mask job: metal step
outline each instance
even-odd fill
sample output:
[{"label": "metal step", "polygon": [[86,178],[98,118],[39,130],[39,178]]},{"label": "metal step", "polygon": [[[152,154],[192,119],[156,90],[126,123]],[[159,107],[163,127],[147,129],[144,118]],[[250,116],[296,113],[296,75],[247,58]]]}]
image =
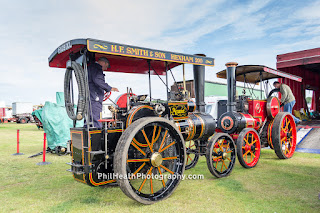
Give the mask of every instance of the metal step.
[{"label": "metal step", "polygon": [[69,165],[73,167],[82,168],[84,167],[84,166],[80,164],[75,164],[70,162],[65,164]]},{"label": "metal step", "polygon": [[105,154],[105,151],[100,150],[98,151],[90,151],[89,153],[93,155],[98,155]]},{"label": "metal step", "polygon": [[86,173],[82,171],[77,171],[75,172],[70,169],[65,170],[72,173],[73,173],[77,175],[81,175]]}]

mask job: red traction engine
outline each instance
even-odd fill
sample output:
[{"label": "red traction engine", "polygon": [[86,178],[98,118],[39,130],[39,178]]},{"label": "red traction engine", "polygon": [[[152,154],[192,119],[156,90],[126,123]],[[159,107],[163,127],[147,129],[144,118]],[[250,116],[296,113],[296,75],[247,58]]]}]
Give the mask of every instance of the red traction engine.
[{"label": "red traction engine", "polygon": [[[291,158],[295,151],[296,145],[296,126],[293,118],[291,114],[286,112],[280,112],[280,102],[278,98],[274,96],[270,96],[265,100],[254,100],[245,95],[236,96],[236,77],[238,73],[236,74],[237,63],[231,62],[226,64],[226,76],[228,83],[228,91],[227,112],[221,115],[217,124],[218,128],[217,130],[231,135],[236,142],[236,147],[238,159],[241,165],[246,168],[252,168],[256,166],[260,158],[261,148],[268,146],[275,151],[276,155],[281,159]],[[260,82],[262,85],[261,71],[256,73],[260,75]],[[244,83],[245,81],[245,74],[244,76]]]}]

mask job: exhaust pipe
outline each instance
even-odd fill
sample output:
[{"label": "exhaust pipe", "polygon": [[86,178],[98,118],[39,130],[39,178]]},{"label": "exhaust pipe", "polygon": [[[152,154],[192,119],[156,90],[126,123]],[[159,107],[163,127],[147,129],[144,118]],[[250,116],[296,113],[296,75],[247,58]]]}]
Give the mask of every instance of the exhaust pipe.
[{"label": "exhaust pipe", "polygon": [[235,100],[236,92],[236,86],[235,71],[238,64],[239,63],[233,62],[229,62],[225,64],[227,68],[226,67],[227,79],[228,98],[227,103],[227,111],[229,112],[236,111],[236,104]]},{"label": "exhaust pipe", "polygon": [[[194,65],[193,68],[194,80],[194,84],[195,98],[198,111],[201,112],[205,113],[204,91],[205,81],[205,66],[201,65]],[[201,54],[196,54],[197,56],[201,56],[205,57],[207,55]]]}]

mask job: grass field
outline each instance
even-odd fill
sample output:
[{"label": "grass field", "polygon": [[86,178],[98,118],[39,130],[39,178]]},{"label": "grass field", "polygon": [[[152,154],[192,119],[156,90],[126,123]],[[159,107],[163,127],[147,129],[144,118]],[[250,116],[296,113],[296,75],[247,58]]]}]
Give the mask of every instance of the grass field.
[{"label": "grass field", "polygon": [[[320,155],[315,154],[297,153],[290,160],[279,160],[272,150],[263,150],[259,163],[256,168],[248,170],[243,168],[237,163],[231,175],[227,178],[217,179],[212,176],[206,166],[205,158],[201,157],[199,162],[194,169],[186,171],[186,174],[204,174],[204,180],[183,180],[173,195],[166,200],[150,206],[145,206],[135,202],[124,195],[118,187],[101,187],[93,188],[73,180],[72,175],[65,170],[70,167],[64,163],[70,162],[70,156],[59,156],[51,154],[47,154],[47,161],[52,162],[52,165],[42,166],[35,165],[43,158],[39,157],[29,159],[28,156],[40,152],[42,148],[43,131],[37,129],[35,125],[29,124],[0,124],[0,202],[0,212],[12,211],[17,212],[152,212],[320,212]],[[16,151],[16,131],[19,127],[21,148],[19,150],[26,155],[18,156],[12,156]]]}]

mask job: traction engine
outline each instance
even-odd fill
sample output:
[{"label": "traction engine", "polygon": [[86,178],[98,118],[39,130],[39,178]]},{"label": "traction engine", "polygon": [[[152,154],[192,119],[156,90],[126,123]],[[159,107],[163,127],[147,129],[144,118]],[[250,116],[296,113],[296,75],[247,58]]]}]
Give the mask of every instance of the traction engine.
[{"label": "traction engine", "polygon": [[290,113],[280,112],[280,102],[278,98],[274,96],[267,97],[267,100],[257,100],[251,99],[247,96],[243,95],[236,97],[236,69],[237,63],[231,62],[226,64],[227,68],[228,94],[227,110],[218,120],[218,130],[232,135],[232,138],[236,140],[237,154],[240,164],[246,168],[251,168],[256,166],[259,160],[261,148],[270,146],[275,152],[280,159],[286,159],[292,157],[296,147],[296,126],[293,118]]}]

